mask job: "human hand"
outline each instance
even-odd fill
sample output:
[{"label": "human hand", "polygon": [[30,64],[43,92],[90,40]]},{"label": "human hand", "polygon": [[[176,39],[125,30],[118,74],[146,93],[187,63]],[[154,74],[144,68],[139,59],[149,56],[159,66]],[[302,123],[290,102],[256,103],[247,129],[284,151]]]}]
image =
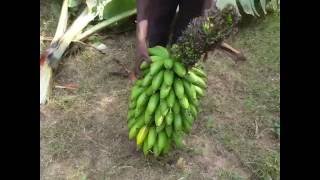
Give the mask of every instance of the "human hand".
[{"label": "human hand", "polygon": [[141,41],[137,43],[136,55],[135,64],[134,68],[130,76],[130,79],[134,81],[135,80],[139,77],[141,73],[140,66],[142,62],[147,61],[145,62],[149,63],[151,62],[150,58],[148,54],[148,51],[147,46],[145,41]]}]

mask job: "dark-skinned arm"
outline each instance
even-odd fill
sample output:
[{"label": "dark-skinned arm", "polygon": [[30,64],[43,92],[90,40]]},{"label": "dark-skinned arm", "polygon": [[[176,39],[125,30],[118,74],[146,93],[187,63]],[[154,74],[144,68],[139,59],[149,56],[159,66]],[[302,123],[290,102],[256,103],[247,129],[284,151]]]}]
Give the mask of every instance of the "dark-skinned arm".
[{"label": "dark-skinned arm", "polygon": [[148,24],[148,19],[149,11],[148,13],[149,8],[148,8],[150,0],[137,0],[137,16],[136,35],[136,42],[137,58],[135,61],[135,65],[133,73],[131,77],[131,79],[136,79],[136,78],[140,73],[140,64],[145,60],[149,60],[149,58],[147,48],[147,44]]}]

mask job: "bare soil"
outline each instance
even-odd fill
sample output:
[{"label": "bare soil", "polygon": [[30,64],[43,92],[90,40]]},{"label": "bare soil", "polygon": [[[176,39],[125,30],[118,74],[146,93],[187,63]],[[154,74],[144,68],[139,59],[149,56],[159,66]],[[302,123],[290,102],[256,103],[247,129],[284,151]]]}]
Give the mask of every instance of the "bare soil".
[{"label": "bare soil", "polygon": [[[209,76],[206,97],[201,100],[201,111],[190,135],[185,137],[186,148],[173,150],[168,156],[157,158],[151,157],[144,157],[143,153],[136,151],[134,142],[128,140],[128,131],[126,123],[128,100],[131,84],[128,79],[111,75],[111,72],[120,71],[121,67],[113,62],[111,58],[116,58],[129,67],[133,67],[135,50],[134,43],[134,32],[126,33],[109,37],[102,41],[107,47],[107,55],[102,54],[91,48],[83,48],[76,54],[65,58],[55,74],[54,85],[64,85],[70,83],[75,83],[79,85],[79,89],[73,90],[54,88],[49,103],[41,108],[41,150],[41,179],[45,180],[68,179],[110,179],[114,180],[135,179],[161,180],[204,179],[262,179],[266,178],[279,179],[279,158],[280,140],[273,131],[273,122],[280,121],[279,96],[279,60],[279,16],[270,16],[256,25],[241,29],[239,35],[227,41],[232,45],[242,50],[247,57],[248,61],[236,65],[230,58],[219,52],[210,53],[205,68]],[[43,20],[41,36],[50,36],[54,30],[48,30],[46,25],[50,24],[50,18],[54,17],[42,15]],[[45,48],[47,43],[41,42]]]}]

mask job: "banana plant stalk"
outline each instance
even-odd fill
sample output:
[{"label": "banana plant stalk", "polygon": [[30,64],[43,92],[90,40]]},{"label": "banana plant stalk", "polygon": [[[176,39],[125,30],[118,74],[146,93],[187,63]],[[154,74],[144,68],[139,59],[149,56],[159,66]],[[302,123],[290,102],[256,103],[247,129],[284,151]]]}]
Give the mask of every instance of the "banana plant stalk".
[{"label": "banana plant stalk", "polygon": [[[50,87],[52,76],[52,69],[48,64],[50,60],[48,58],[48,53],[53,50],[49,49],[43,53],[40,57],[40,104],[44,104],[46,101],[50,93]],[[68,0],[64,0],[62,6],[59,20],[56,32],[53,39],[51,43],[51,47],[52,46],[57,43],[60,37],[62,37],[67,27],[68,17]]]},{"label": "banana plant stalk", "polygon": [[[72,41],[78,41],[82,40],[104,28],[116,22],[136,14],[136,9],[134,6],[132,9],[119,13],[114,16],[100,22],[87,30],[83,32],[87,25],[93,21],[96,17],[102,13],[104,8],[101,8],[102,5],[106,5],[113,0],[101,0],[99,1],[87,0],[87,6],[67,30],[68,14],[68,0],[64,0],[61,11],[59,21],[55,35],[52,41],[50,46],[40,57],[40,105],[46,103],[48,99],[50,93],[52,82],[52,77],[54,69],[56,69],[63,55],[68,48]],[[92,9],[98,9],[94,11]]]}]

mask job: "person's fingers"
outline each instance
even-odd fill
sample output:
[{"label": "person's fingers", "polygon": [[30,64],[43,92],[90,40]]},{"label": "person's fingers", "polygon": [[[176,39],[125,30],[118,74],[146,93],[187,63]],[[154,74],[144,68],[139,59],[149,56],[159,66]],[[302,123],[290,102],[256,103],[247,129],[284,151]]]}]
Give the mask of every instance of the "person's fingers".
[{"label": "person's fingers", "polygon": [[150,63],[152,62],[150,56],[148,56],[145,58],[145,62],[146,60],[149,64]]},{"label": "person's fingers", "polygon": [[140,66],[143,61],[142,59],[138,59],[135,67],[134,70],[136,76],[137,78],[140,74]]},{"label": "person's fingers", "polygon": [[135,72],[136,71],[131,71],[129,75],[129,78],[132,83],[134,83],[137,79]]},{"label": "person's fingers", "polygon": [[138,80],[141,76],[141,71],[140,70],[136,70],[135,73],[136,80],[137,78]]},{"label": "person's fingers", "polygon": [[140,67],[142,63],[144,60],[144,58],[139,58],[137,61],[136,69],[140,69]]},{"label": "person's fingers", "polygon": [[152,62],[150,58],[151,57],[143,57],[142,60],[141,64],[143,62],[147,62],[145,63],[150,64]]},{"label": "person's fingers", "polygon": [[138,58],[137,60],[136,58],[135,65],[129,76],[130,76],[130,80],[133,81],[137,80],[138,76],[139,78],[140,72],[140,65],[142,61],[140,59],[142,58]]}]

